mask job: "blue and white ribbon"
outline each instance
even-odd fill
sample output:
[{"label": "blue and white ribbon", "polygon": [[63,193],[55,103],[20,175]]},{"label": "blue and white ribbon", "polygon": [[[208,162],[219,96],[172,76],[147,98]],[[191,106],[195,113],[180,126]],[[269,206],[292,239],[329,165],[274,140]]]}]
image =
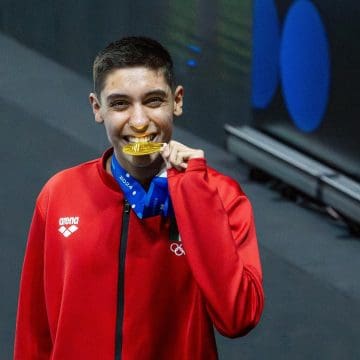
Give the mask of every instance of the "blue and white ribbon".
[{"label": "blue and white ribbon", "polygon": [[140,183],[122,168],[118,162],[114,154],[113,154],[111,162],[111,170],[113,175],[123,192],[126,199],[130,204],[132,209],[140,219],[160,215],[166,217],[172,214],[172,207],[168,189],[168,183],[165,169],[159,176],[155,176],[152,180],[148,191],[146,192]]}]

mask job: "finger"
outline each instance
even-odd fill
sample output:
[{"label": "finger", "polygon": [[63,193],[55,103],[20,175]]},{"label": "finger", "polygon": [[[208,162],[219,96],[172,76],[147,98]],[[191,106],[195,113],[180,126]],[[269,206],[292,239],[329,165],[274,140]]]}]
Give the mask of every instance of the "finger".
[{"label": "finger", "polygon": [[168,156],[170,151],[169,146],[170,145],[166,143],[165,142],[160,150],[160,154],[161,153],[166,157]]},{"label": "finger", "polygon": [[180,171],[186,169],[188,166],[188,160],[194,158],[204,158],[204,151],[197,149],[193,149],[175,141],[171,140],[168,145],[168,147],[165,153],[166,155],[170,154],[169,155],[166,160],[168,161],[167,167],[173,167]]},{"label": "finger", "polygon": [[176,163],[179,164],[185,162],[187,163],[190,158],[193,158],[194,154],[194,151],[188,149],[183,151],[178,151],[176,154]]},{"label": "finger", "polygon": [[186,169],[188,166],[187,162],[192,153],[192,151],[179,151],[173,150],[173,151],[169,159],[170,164],[178,170],[181,170],[179,171]]},{"label": "finger", "polygon": [[166,169],[170,169],[171,167],[171,163],[170,165],[169,159],[170,151],[169,144],[165,143],[164,144],[160,151],[160,155],[161,155],[165,163],[166,167]]},{"label": "finger", "polygon": [[178,150],[176,145],[172,144],[170,144],[170,153],[168,157],[168,160],[171,164],[176,165],[177,163],[177,156]]},{"label": "finger", "polygon": [[161,155],[164,159],[165,160],[169,157],[170,153],[170,148],[168,144],[164,143],[163,147],[161,148],[160,153]]},{"label": "finger", "polygon": [[179,148],[178,143],[174,142],[170,142],[169,145],[169,155],[167,159],[167,168],[169,168],[173,167],[179,171],[183,170],[185,168],[181,166],[182,159],[178,157]]}]

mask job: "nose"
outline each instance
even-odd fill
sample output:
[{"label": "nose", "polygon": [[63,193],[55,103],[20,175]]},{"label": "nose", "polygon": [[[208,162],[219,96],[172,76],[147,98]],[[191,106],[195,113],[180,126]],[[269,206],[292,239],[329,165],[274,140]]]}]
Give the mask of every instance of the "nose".
[{"label": "nose", "polygon": [[134,108],[134,111],[130,119],[129,124],[132,130],[136,132],[145,132],[147,129],[149,125],[149,119],[147,115],[141,105]]}]

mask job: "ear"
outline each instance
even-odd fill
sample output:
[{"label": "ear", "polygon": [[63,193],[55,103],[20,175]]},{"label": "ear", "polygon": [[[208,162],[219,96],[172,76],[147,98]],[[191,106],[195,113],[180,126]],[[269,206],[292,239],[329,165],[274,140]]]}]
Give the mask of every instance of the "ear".
[{"label": "ear", "polygon": [[179,116],[183,113],[183,104],[184,88],[181,86],[177,86],[177,87],[174,93],[174,112],[173,110],[174,115]]},{"label": "ear", "polygon": [[103,123],[104,120],[103,119],[101,115],[101,105],[99,100],[98,99],[96,94],[94,93],[90,93],[89,96],[89,100],[95,117],[95,121],[98,123]]}]

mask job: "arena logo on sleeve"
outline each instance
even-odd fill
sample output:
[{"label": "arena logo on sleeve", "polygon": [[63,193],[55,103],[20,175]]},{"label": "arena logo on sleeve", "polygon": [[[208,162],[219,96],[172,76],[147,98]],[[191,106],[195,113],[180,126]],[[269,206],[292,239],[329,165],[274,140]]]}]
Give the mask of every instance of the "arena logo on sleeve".
[{"label": "arena logo on sleeve", "polygon": [[78,226],[80,219],[81,218],[77,216],[73,216],[71,217],[63,217],[59,218],[59,222],[60,228],[59,226],[58,230],[63,236],[67,238],[68,237],[78,230]]}]

